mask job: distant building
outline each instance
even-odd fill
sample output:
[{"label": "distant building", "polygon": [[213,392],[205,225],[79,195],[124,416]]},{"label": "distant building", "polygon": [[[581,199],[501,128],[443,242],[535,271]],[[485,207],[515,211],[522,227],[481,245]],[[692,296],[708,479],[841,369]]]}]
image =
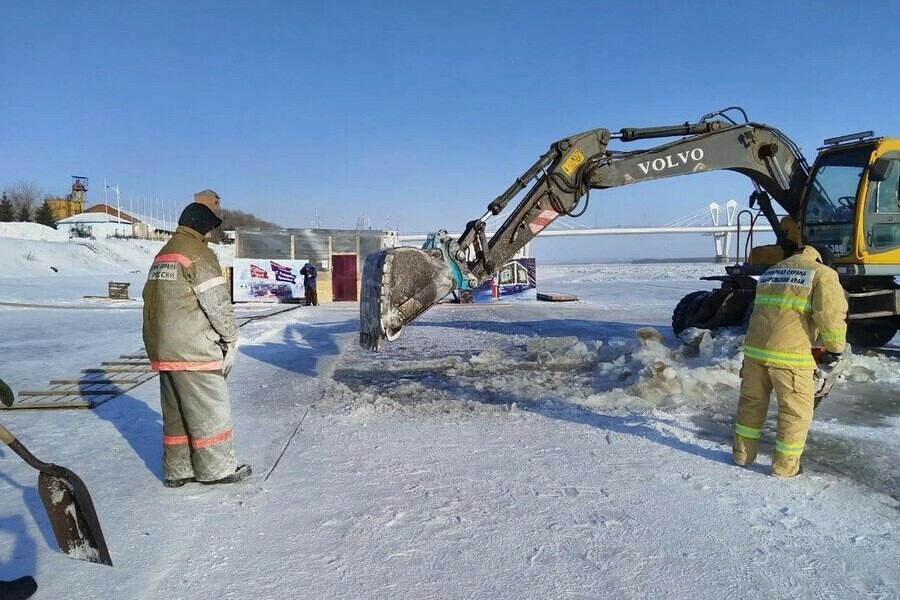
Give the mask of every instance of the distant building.
[{"label": "distant building", "polygon": [[134,222],[123,215],[119,218],[105,213],[91,212],[83,212],[57,221],[57,230],[67,232],[70,238],[89,238],[102,239],[112,237],[133,237]]},{"label": "distant building", "polygon": [[129,213],[104,204],[98,204],[85,209],[82,213],[61,219],[57,223],[57,229],[67,231],[70,237],[103,238],[120,237],[146,239],[165,239],[172,235],[177,227],[176,223],[135,213]]},{"label": "distant building", "polygon": [[336,301],[358,301],[362,268],[368,253],[397,245],[396,232],[371,230],[301,229],[269,229],[238,226],[235,233],[232,286],[234,301],[297,301],[303,297],[301,267],[308,261],[318,270],[317,284],[319,301],[325,303]]},{"label": "distant building", "polygon": [[88,189],[88,179],[85,177],[73,176],[73,181],[70,193],[64,197],[59,197],[49,196],[45,199],[55,220],[64,219],[79,214],[83,212],[86,199],[86,193]]},{"label": "distant building", "polygon": [[214,211],[217,215],[221,215],[220,197],[216,192],[211,189],[206,189],[194,194],[193,201],[197,203],[204,204]]}]

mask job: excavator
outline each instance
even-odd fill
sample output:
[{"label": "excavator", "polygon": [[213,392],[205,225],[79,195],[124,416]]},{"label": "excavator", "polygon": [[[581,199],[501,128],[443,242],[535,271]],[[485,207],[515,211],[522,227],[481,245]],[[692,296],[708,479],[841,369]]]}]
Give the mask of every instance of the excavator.
[{"label": "excavator", "polygon": [[[848,340],[854,348],[882,346],[892,339],[900,326],[900,139],[876,137],[871,131],[826,139],[811,168],[797,145],[775,127],[750,121],[742,107],[729,107],[678,125],[611,130],[599,128],[560,139],[491,203],[482,217],[468,222],[458,238],[443,230],[430,234],[422,248],[394,247],[369,254],[364,264],[360,305],[360,346],[374,352],[400,335],[403,327],[450,294],[474,289],[559,216],[581,216],[589,206],[590,192],[664,178],[720,170],[737,172],[750,179],[754,188],[748,201],[754,210],[744,261],[726,267],[726,275],[701,278],[720,282],[717,290],[688,293],[674,308],[672,324],[676,334],[689,327],[712,329],[745,325],[751,311],[758,275],[805,244],[827,247],[834,255],[836,271],[848,297]],[[775,244],[752,247],[752,227],[761,215],[775,234]],[[528,190],[500,227],[487,239],[486,219],[500,214],[521,191]],[[614,149],[609,146],[664,138],[677,139],[644,149]]]}]

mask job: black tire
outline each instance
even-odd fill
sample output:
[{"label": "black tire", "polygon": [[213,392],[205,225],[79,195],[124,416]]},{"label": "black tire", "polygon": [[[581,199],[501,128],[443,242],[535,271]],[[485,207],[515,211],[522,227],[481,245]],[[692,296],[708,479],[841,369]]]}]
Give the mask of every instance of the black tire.
[{"label": "black tire", "polygon": [[673,311],[672,320],[672,329],[676,336],[687,328],[687,324],[711,292],[705,291],[698,291],[687,294],[680,300]]},{"label": "black tire", "polygon": [[898,330],[897,326],[890,324],[879,325],[865,324],[855,324],[851,322],[848,326],[847,335],[847,342],[851,344],[854,348],[875,348],[883,346],[890,342],[896,334]]}]

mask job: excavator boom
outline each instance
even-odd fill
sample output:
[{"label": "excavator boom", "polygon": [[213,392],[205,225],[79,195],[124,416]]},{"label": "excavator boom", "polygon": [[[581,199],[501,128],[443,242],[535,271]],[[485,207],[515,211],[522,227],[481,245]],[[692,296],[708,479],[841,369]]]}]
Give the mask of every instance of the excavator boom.
[{"label": "excavator boom", "polygon": [[[715,170],[729,170],[749,176],[757,190],[752,197],[758,203],[782,245],[791,244],[780,231],[772,200],[793,217],[799,212],[801,191],[808,177],[809,166],[794,143],[772,127],[754,123],[737,124],[729,119],[705,118],[696,123],[646,128],[624,128],[615,134],[601,127],[556,141],[544,155],[488,206],[484,216],[469,222],[456,240],[443,231],[431,235],[423,248],[390,248],[369,255],[364,266],[360,307],[360,345],[376,352],[385,342],[396,338],[404,326],[455,290],[473,290],[560,215],[578,216],[585,211],[591,189],[605,189],[644,181]],[[630,151],[609,150],[612,139],[623,142],[670,137],[682,138],[653,148]],[[500,214],[514,197],[527,188],[524,197],[489,240],[486,235],[487,217]]]}]

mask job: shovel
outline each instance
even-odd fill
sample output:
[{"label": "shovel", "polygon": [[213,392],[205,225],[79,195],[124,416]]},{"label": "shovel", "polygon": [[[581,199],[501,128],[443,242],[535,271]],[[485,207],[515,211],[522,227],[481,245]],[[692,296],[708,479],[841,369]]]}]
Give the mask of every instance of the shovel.
[{"label": "shovel", "polygon": [[[41,462],[30,453],[4,426],[0,423],[0,440],[32,467],[40,471],[38,482],[39,495],[46,510],[60,550],[72,558],[113,566],[93,504],[86,486],[76,474],[66,468],[50,463]],[[9,387],[0,380],[0,400],[9,407],[13,400],[13,394]]]}]

